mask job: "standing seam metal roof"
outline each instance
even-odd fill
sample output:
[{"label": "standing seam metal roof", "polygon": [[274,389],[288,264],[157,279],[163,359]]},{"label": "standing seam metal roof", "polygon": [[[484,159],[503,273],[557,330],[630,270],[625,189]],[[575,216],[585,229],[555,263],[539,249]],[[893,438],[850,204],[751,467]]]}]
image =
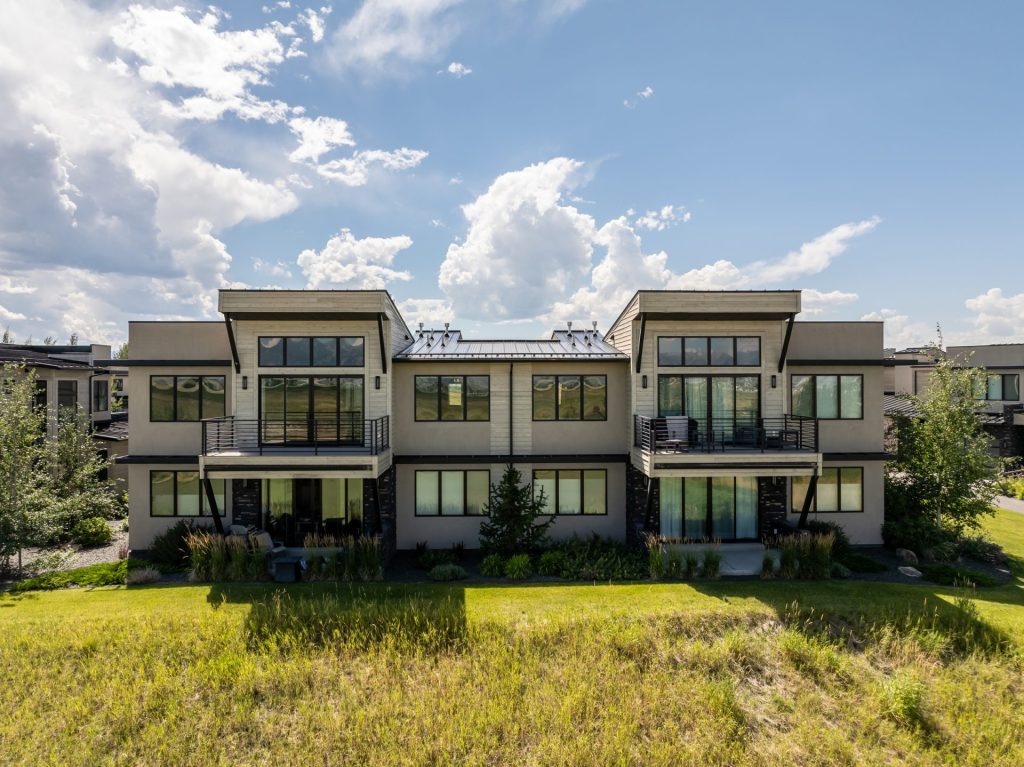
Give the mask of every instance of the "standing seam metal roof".
[{"label": "standing seam metal roof", "polygon": [[396,360],[478,359],[482,360],[509,359],[609,360],[628,360],[627,356],[606,342],[596,330],[554,330],[550,339],[469,340],[462,337],[461,330],[430,330],[414,332],[414,340],[411,345],[395,356]]}]

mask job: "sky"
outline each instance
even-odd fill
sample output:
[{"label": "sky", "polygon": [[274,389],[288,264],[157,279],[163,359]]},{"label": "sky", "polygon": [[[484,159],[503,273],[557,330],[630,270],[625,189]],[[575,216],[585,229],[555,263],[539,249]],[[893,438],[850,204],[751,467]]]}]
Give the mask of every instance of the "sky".
[{"label": "sky", "polygon": [[1024,98],[1023,4],[1016,2],[673,2],[593,0],[399,0],[125,3],[106,0],[7,0],[0,40],[0,321],[18,341],[51,337],[114,344],[126,339],[128,319],[215,319],[218,288],[387,288],[410,324],[451,325],[474,337],[540,337],[568,321],[605,328],[638,289],[803,289],[804,320],[885,319],[886,345],[904,347],[936,341],[938,324],[946,344],[1024,341]]}]

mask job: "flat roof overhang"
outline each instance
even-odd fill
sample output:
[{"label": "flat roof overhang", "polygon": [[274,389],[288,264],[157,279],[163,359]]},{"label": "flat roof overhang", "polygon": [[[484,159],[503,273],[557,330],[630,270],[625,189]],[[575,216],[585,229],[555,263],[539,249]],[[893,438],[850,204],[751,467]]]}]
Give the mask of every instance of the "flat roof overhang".
[{"label": "flat roof overhang", "polygon": [[324,455],[302,454],[297,455],[228,453],[200,456],[199,461],[200,472],[211,478],[323,478],[327,477],[348,478],[375,478],[391,464],[390,450],[383,454],[373,455],[344,455],[334,454]]},{"label": "flat roof overhang", "polygon": [[821,475],[824,457],[821,453],[799,452],[788,453],[776,452],[772,453],[743,454],[729,453],[722,454],[690,453],[675,455],[657,454],[650,457],[649,477],[717,476],[779,476],[784,477]]}]

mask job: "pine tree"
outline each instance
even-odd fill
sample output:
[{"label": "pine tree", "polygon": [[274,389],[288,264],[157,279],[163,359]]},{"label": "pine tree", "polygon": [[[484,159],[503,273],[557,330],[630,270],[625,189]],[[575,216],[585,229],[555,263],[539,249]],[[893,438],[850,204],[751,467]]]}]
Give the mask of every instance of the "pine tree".
[{"label": "pine tree", "polygon": [[[522,553],[534,553],[543,547],[546,542],[548,530],[555,520],[549,513],[543,491],[535,498],[531,486],[522,484],[522,474],[510,463],[506,468],[499,483],[490,487],[489,502],[485,510],[489,517],[480,525],[480,544],[484,551],[507,556]],[[546,520],[538,521],[542,517],[550,517]]]}]

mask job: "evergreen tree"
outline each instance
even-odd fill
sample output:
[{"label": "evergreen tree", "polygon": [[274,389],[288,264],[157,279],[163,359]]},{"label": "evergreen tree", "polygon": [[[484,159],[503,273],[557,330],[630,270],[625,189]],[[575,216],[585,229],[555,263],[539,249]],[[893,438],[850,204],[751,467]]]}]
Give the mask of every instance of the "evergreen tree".
[{"label": "evergreen tree", "polygon": [[484,551],[508,556],[521,553],[535,553],[546,544],[548,530],[555,520],[547,510],[547,501],[542,490],[539,496],[534,497],[532,486],[522,484],[522,474],[510,463],[506,468],[499,483],[490,487],[489,500],[486,509],[488,516],[480,525],[480,544]]}]

